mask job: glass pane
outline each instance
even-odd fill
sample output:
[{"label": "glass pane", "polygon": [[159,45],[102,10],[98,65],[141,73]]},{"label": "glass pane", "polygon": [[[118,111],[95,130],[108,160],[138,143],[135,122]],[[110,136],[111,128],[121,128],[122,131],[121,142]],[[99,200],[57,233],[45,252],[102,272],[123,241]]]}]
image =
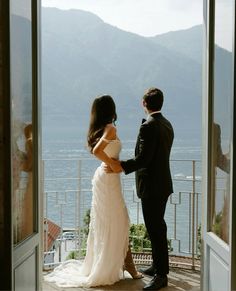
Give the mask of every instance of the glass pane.
[{"label": "glass pane", "polygon": [[31,0],[12,0],[11,2],[11,45],[10,49],[11,55],[11,79],[12,121],[12,131],[11,135],[12,141],[12,157],[13,179],[12,185],[13,189],[13,208],[14,244],[18,243],[33,233],[33,183],[32,179],[33,159],[32,124],[32,47],[31,24]]},{"label": "glass pane", "polygon": [[233,92],[232,88],[233,72],[232,43],[233,11],[233,0],[229,0],[225,1],[215,0],[215,41],[214,52],[215,56],[214,65],[214,109],[212,133],[212,138],[213,154],[212,159],[213,163],[212,168],[213,172],[212,175],[213,179],[212,188],[213,188],[211,205],[212,209],[211,226],[211,230],[226,242],[228,242],[229,236],[229,214],[230,192],[230,174],[231,144],[232,138],[231,134],[232,128],[232,108]]}]

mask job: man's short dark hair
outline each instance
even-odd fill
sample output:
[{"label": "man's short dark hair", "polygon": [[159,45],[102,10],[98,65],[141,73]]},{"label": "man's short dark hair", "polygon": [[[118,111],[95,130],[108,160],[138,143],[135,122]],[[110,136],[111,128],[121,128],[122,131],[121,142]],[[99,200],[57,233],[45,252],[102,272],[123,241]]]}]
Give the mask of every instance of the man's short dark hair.
[{"label": "man's short dark hair", "polygon": [[143,99],[146,103],[146,108],[149,110],[153,111],[157,111],[161,110],[163,103],[164,98],[163,93],[160,89],[152,87],[153,88],[149,88],[145,93],[143,97]]}]

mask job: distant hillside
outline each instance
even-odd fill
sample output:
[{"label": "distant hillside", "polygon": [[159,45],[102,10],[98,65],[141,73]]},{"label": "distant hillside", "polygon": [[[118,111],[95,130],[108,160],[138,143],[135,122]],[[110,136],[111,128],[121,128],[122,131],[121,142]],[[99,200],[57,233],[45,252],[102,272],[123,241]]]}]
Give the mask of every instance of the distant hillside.
[{"label": "distant hillside", "polygon": [[154,36],[156,37],[150,37],[150,39],[154,41],[156,43],[165,47],[169,49],[180,53],[184,55],[189,57],[195,61],[201,64],[202,62],[202,52],[203,48],[202,35],[202,29],[203,29],[202,25],[198,25],[191,28],[183,30],[165,33],[165,34]]},{"label": "distant hillside", "polygon": [[117,105],[118,117],[117,125],[122,138],[135,139],[140,121],[144,114],[141,105],[141,98],[146,88],[153,86],[161,87],[165,96],[165,102],[163,111],[166,116],[174,125],[176,139],[197,139],[200,144],[201,118],[201,61],[199,48],[202,41],[201,31],[200,27],[194,27],[186,31],[174,32],[152,38],[144,37],[131,33],[122,30],[103,22],[100,18],[93,14],[85,11],[75,10],[64,11],[53,8],[42,8],[42,69],[43,101],[43,134],[46,139],[55,139],[63,137],[79,139],[83,140],[87,131],[91,102],[96,95],[107,93],[113,96]]}]

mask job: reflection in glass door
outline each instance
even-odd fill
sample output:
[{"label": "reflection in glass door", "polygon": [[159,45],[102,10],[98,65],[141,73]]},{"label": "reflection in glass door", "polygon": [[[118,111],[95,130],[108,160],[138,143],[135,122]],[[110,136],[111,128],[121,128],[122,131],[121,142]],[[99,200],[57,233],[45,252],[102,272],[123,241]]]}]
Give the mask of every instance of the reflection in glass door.
[{"label": "reflection in glass door", "polygon": [[231,0],[227,0],[223,1],[219,0],[205,0],[205,13],[204,17],[206,46],[205,55],[205,77],[203,105],[203,140],[205,144],[203,155],[203,182],[204,204],[203,231],[203,257],[202,266],[203,272],[202,289],[208,291],[228,291],[233,289],[231,287],[232,277],[231,271],[232,267],[231,255],[235,252],[232,248],[232,211],[234,211],[232,206],[233,164],[233,128],[234,112],[233,108],[234,94],[233,90],[234,82],[234,45],[233,47],[235,1]]},{"label": "reflection in glass door", "polygon": [[215,9],[214,58],[213,111],[212,138],[212,181],[211,210],[211,230],[224,241],[228,244],[229,238],[229,214],[230,192],[230,187],[231,183],[230,178],[230,160],[232,155],[231,148],[232,139],[233,95],[233,57],[232,52],[233,46],[232,42],[233,26],[233,1],[225,1],[223,6],[222,1],[216,0],[215,3]]},{"label": "reflection in glass door", "polygon": [[13,223],[14,243],[17,244],[33,233],[33,180],[32,176],[33,162],[32,103],[32,33],[31,0],[25,1],[11,1],[11,63],[11,96],[12,104],[11,113],[12,135],[12,164],[13,180],[12,184],[13,192]]}]

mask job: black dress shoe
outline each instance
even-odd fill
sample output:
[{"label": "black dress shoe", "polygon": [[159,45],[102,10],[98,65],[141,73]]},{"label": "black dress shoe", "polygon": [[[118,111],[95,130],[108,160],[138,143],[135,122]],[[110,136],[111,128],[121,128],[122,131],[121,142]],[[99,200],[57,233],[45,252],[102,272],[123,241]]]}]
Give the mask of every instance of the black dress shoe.
[{"label": "black dress shoe", "polygon": [[140,269],[139,271],[145,275],[152,276],[154,276],[156,273],[156,268],[153,266],[151,266],[145,269]]},{"label": "black dress shoe", "polygon": [[168,280],[166,275],[163,276],[156,274],[152,280],[145,286],[144,286],[143,290],[158,290],[167,286],[168,284]]}]

